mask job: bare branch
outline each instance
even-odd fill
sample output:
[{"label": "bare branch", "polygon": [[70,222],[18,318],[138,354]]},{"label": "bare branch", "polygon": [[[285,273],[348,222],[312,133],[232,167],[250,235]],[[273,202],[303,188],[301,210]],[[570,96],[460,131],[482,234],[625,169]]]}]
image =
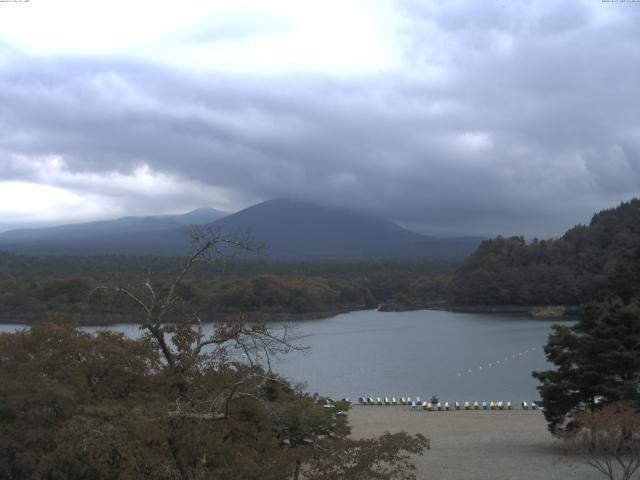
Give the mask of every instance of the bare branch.
[{"label": "bare branch", "polygon": [[152,308],[145,303],[141,298],[134,294],[130,290],[120,287],[96,286],[89,294],[90,298],[95,292],[102,290],[109,291],[116,293],[119,293],[126,296],[131,299],[135,302],[142,307],[146,314],[148,319],[150,319],[152,311]]}]

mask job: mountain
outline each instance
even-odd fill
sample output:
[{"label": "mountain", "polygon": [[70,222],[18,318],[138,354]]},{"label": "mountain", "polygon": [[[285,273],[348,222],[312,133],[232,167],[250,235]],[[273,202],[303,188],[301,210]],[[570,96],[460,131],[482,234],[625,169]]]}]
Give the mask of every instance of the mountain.
[{"label": "mountain", "polygon": [[386,259],[415,259],[448,260],[460,259],[470,254],[482,240],[477,237],[438,238],[422,235],[404,228],[384,218],[352,211],[343,208],[322,206],[306,202],[277,199],[264,202],[253,206],[217,221],[213,224],[224,232],[248,231],[253,238],[267,242],[266,255],[274,258],[293,259],[352,259],[363,260]]},{"label": "mountain", "polygon": [[139,218],[129,217],[107,222],[95,222],[42,229],[13,231],[0,234],[0,249],[20,253],[97,254],[183,254],[189,250],[189,225],[206,223],[226,235],[247,232],[254,239],[267,245],[265,257],[273,259],[311,260],[315,259],[350,260],[454,260],[463,258],[471,253],[482,240],[477,237],[436,238],[415,233],[381,217],[355,212],[343,208],[322,206],[306,202],[285,200],[270,200],[213,221],[206,221],[214,214],[208,210],[191,212],[181,216],[163,216]]},{"label": "mountain", "polygon": [[450,284],[452,303],[459,305],[578,305],[588,302],[602,300],[609,292],[626,299],[640,291],[640,199],[633,199],[614,208],[601,211],[594,215],[589,225],[579,225],[569,230],[560,238],[527,243],[522,237],[498,238],[482,242],[480,246],[459,268]]},{"label": "mountain", "polygon": [[[212,208],[200,208],[184,214],[138,217],[130,216],[117,219],[51,227],[13,230],[0,234],[0,249],[25,253],[60,254],[125,253],[147,253],[147,247],[151,253],[156,253],[160,250],[167,254],[180,247],[185,248],[185,242],[178,241],[177,237],[184,236],[175,233],[191,226],[212,223],[228,214]],[[165,233],[169,233],[169,238],[162,238]]]}]

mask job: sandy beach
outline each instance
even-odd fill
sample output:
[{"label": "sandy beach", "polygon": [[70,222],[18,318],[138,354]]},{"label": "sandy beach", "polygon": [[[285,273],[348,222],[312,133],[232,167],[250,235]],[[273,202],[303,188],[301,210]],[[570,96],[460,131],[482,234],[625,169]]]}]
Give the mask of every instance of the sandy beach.
[{"label": "sandy beach", "polygon": [[595,480],[603,478],[599,473],[583,463],[580,458],[563,454],[561,443],[550,436],[543,415],[540,411],[525,411],[518,409],[510,411],[460,411],[438,412],[414,411],[404,406],[353,406],[349,415],[354,437],[360,438],[378,435],[385,431],[396,432],[423,433],[431,442],[431,449],[415,459],[419,479],[441,480]]}]

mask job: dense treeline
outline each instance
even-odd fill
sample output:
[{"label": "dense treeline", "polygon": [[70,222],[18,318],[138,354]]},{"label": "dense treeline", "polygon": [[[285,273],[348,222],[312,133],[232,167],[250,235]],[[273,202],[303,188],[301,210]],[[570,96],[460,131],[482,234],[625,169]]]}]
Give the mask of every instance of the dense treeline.
[{"label": "dense treeline", "polygon": [[[350,261],[272,261],[256,256],[251,260],[240,260],[236,259],[232,262],[220,262],[209,265],[196,265],[190,273],[191,278],[213,279],[226,278],[250,278],[265,274],[299,276],[310,276],[349,280],[360,279],[367,280],[384,294],[386,289],[395,293],[401,285],[405,286],[415,278],[436,273],[452,274],[458,264],[449,262]],[[92,256],[36,256],[12,254],[0,251],[0,279],[37,282],[51,277],[70,278],[91,278],[101,282],[118,280],[127,281],[139,279],[141,272],[149,272],[155,277],[171,277],[175,272],[176,266],[184,262],[184,257],[104,255]]]},{"label": "dense treeline", "polygon": [[632,274],[629,269],[635,259],[640,258],[640,199],[634,199],[611,209],[602,211],[594,216],[588,226],[580,225],[573,228],[560,238],[546,241],[535,239],[527,244],[522,237],[499,238],[483,242],[475,253],[461,265],[450,284],[450,300],[457,305],[578,305],[591,301],[603,299],[611,283],[625,283],[625,278]]},{"label": "dense treeline", "polygon": [[[384,303],[401,308],[416,308],[428,302],[444,301],[446,288],[455,268],[453,264],[382,262],[280,262],[244,261],[226,265],[196,266],[183,286],[183,308],[197,311],[202,314],[260,312],[265,315],[276,314],[315,316],[362,308],[371,308]],[[40,257],[0,254],[0,319],[9,320],[33,319],[51,313],[77,313],[85,322],[124,321],[120,316],[130,315],[130,305],[99,294],[89,295],[97,285],[140,285],[144,279],[140,272],[147,272],[162,285],[174,272],[181,258],[104,256],[90,257]]]},{"label": "dense treeline", "polygon": [[[372,308],[376,305],[366,285],[351,281],[329,280],[323,278],[264,275],[249,279],[221,280],[205,280],[199,279],[187,281],[180,285],[181,310],[197,312],[201,315],[220,313],[259,312],[265,315],[273,313],[310,314],[330,313],[349,309]],[[72,313],[82,317],[83,321],[98,321],[109,318],[113,321],[130,320],[132,303],[130,299],[118,298],[101,290],[94,291],[96,284],[93,280],[76,278],[64,279],[53,278],[39,283],[31,283],[7,281],[0,282],[0,315],[7,319],[30,319],[42,314],[61,313]],[[155,287],[160,294],[167,290],[167,285],[160,282]]]}]

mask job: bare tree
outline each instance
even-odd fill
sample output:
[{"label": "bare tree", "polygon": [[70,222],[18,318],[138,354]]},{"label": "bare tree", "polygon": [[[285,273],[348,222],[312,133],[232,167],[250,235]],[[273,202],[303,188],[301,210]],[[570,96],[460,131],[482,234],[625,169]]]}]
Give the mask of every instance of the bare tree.
[{"label": "bare tree", "polygon": [[568,438],[570,447],[572,451],[581,455],[586,463],[598,471],[609,480],[631,480],[640,467],[640,412],[637,407],[620,404],[610,404],[599,410],[586,411],[579,415],[578,420],[582,428],[574,433]]},{"label": "bare tree", "polygon": [[[415,478],[410,454],[421,454],[428,442],[422,435],[388,434],[376,439],[352,440],[345,411],[349,408],[346,402],[332,402],[316,395],[309,395],[275,374],[271,367],[271,357],[296,349],[286,328],[276,329],[264,324],[242,321],[217,322],[210,327],[204,324],[198,312],[188,312],[181,299],[181,285],[195,266],[201,263],[225,262],[231,256],[259,249],[244,236],[225,237],[216,230],[194,230],[194,249],[169,282],[163,285],[153,283],[150,274],[137,286],[99,286],[94,291],[104,291],[129,299],[141,312],[140,326],[155,355],[153,365],[155,387],[162,393],[161,402],[153,412],[162,424],[162,441],[169,462],[166,466],[167,477],[176,480],[197,480],[207,478],[282,478],[303,476],[310,479]],[[211,477],[212,472],[225,466],[225,453],[248,452],[252,462],[264,454],[268,460],[257,466],[260,477],[244,475],[243,471],[224,471],[224,477]]]},{"label": "bare tree", "polygon": [[[224,265],[228,260],[242,253],[260,253],[265,246],[257,244],[245,233],[228,236],[223,235],[220,230],[204,226],[195,228],[191,231],[193,252],[178,269],[165,291],[161,292],[155,287],[148,272],[145,279],[138,288],[134,287],[100,285],[91,292],[105,291],[121,295],[130,299],[139,307],[143,315],[140,328],[153,338],[161,350],[163,358],[168,366],[177,367],[180,361],[186,361],[178,355],[196,358],[208,346],[219,346],[235,341],[235,348],[241,349],[250,363],[255,362],[255,356],[264,353],[268,364],[270,356],[275,353],[285,353],[293,347],[287,340],[287,330],[283,328],[282,335],[277,335],[263,324],[254,324],[250,326],[237,322],[216,324],[213,334],[208,336],[204,334],[199,312],[190,312],[187,317],[175,316],[177,308],[183,300],[176,291],[194,267],[202,263],[210,264],[219,263]],[[184,344],[184,339],[178,344],[170,341],[180,339],[179,333],[185,333],[185,329],[190,333],[187,337],[189,345]]]},{"label": "bare tree", "polygon": [[161,288],[154,284],[149,273],[139,286],[98,286],[91,293],[103,291],[128,298],[138,307],[142,314],[140,325],[145,337],[159,348],[162,362],[176,394],[174,404],[167,410],[168,441],[180,478],[187,479],[195,478],[190,468],[183,462],[178,443],[172,435],[182,421],[222,421],[230,417],[232,400],[249,396],[259,401],[262,388],[267,382],[280,381],[271,368],[271,357],[302,348],[292,344],[287,327],[274,328],[262,323],[235,321],[214,323],[210,334],[205,333],[200,313],[179,311],[182,300],[178,289],[197,264],[224,263],[239,254],[260,251],[264,246],[257,245],[245,234],[229,237],[222,235],[220,231],[204,227],[192,230],[193,252],[179,268],[168,284]]}]

